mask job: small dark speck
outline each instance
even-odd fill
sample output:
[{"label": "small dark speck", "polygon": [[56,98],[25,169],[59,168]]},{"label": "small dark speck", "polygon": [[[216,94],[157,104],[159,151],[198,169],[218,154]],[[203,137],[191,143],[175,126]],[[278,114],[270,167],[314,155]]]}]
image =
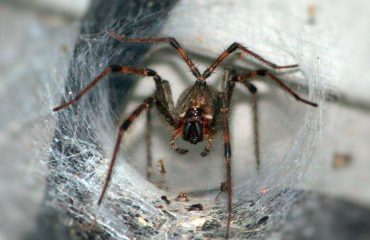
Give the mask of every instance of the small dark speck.
[{"label": "small dark speck", "polygon": [[165,200],[165,202],[168,206],[171,202],[168,200],[167,196],[163,195],[162,197],[161,195],[161,198],[164,202]]},{"label": "small dark speck", "polygon": [[188,207],[190,208],[186,209],[189,211],[202,211],[203,209],[203,205],[201,204],[194,204]]},{"label": "small dark speck", "polygon": [[262,218],[258,220],[257,224],[259,225],[266,224],[266,223],[269,218],[268,216],[266,216],[262,217]]},{"label": "small dark speck", "polygon": [[141,236],[143,235],[143,233],[139,231],[136,231],[135,234]]}]

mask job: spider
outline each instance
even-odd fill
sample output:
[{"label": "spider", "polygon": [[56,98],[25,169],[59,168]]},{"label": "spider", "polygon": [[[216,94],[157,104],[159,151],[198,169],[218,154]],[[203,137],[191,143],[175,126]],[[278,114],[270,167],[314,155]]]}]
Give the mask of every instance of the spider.
[{"label": "spider", "polygon": [[[204,157],[210,152],[214,139],[215,134],[221,130],[223,131],[224,147],[224,156],[226,163],[226,181],[221,184],[221,190],[227,192],[227,217],[226,238],[229,238],[230,226],[232,218],[232,190],[231,159],[232,155],[229,130],[229,109],[232,96],[235,85],[240,83],[246,87],[252,95],[253,106],[254,138],[256,163],[258,168],[260,163],[258,133],[257,102],[257,87],[250,81],[254,78],[267,78],[273,81],[286,92],[293,96],[296,100],[314,107],[318,105],[301,97],[282,81],[273,74],[271,70],[293,69],[297,68],[298,64],[279,66],[269,61],[237,42],[232,43],[227,49],[223,51],[213,63],[201,73],[186,52],[175,38],[170,37],[148,38],[127,38],[109,30],[106,32],[118,41],[128,43],[167,43],[174,48],[187,65],[196,79],[195,83],[181,94],[176,105],[174,105],[169,81],[163,80],[153,69],[119,65],[112,65],[106,68],[73,99],[54,108],[53,111],[57,111],[77,102],[85,94],[95,86],[106,76],[112,73],[132,74],[145,77],[150,77],[154,80],[155,88],[154,93],[143,101],[128,117],[120,126],[113,153],[103,188],[98,201],[99,206],[103,199],[110,181],[122,138],[126,131],[142,112],[147,111],[147,117],[148,130],[150,130],[150,111],[152,107],[156,108],[167,124],[174,128],[170,142],[170,147],[179,154],[186,154],[189,150],[176,146],[175,139],[180,136],[186,141],[192,144],[201,143],[206,137],[207,143],[200,155]],[[225,59],[236,50],[240,50],[246,54],[251,56],[267,67],[238,73],[232,68],[226,68],[222,81],[221,91],[208,85],[206,80]],[[152,156],[147,154],[148,160]]]}]

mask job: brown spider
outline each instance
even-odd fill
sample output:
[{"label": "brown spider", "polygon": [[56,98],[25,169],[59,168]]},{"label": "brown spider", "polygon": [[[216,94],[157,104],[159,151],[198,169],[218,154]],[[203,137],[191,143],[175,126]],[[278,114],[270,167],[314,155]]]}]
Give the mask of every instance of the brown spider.
[{"label": "brown spider", "polygon": [[[256,162],[258,167],[260,162],[259,155],[257,106],[257,89],[249,80],[256,78],[266,77],[274,81],[284,90],[297,100],[314,107],[319,105],[302,98],[268,70],[264,69],[255,70],[237,74],[233,69],[227,68],[223,78],[221,92],[208,85],[206,80],[226,57],[238,49],[258,60],[273,70],[296,68],[298,65],[279,66],[265,59],[237,42],[231,44],[202,74],[185,52],[176,39],[170,37],[162,38],[137,38],[129,39],[108,30],[109,34],[119,41],[129,43],[142,43],[167,42],[175,49],[188,66],[196,79],[194,85],[186,89],[180,96],[176,107],[173,103],[169,82],[164,80],[153,70],[146,68],[140,68],[128,66],[113,65],[108,67],[89,84],[73,99],[53,109],[54,112],[75,103],[101,80],[111,72],[115,72],[152,77],[155,84],[155,92],[136,108],[120,126],[106,180],[97,204],[100,205],[108,187],[122,138],[125,132],[131,124],[144,110],[148,111],[147,129],[151,130],[150,115],[150,110],[154,105],[167,123],[174,128],[170,141],[170,145],[173,150],[181,154],[186,154],[188,150],[176,146],[175,139],[181,135],[184,140],[192,144],[197,144],[207,138],[207,143],[201,154],[204,158],[209,152],[213,142],[213,136],[221,129],[223,130],[224,144],[224,155],[226,162],[227,179],[223,184],[223,191],[227,191],[228,199],[228,212],[226,238],[229,238],[232,208],[231,150],[229,132],[229,107],[235,83],[241,83],[249,90],[253,97],[253,114]],[[151,154],[148,146],[148,166],[151,166]],[[150,143],[149,134],[146,143]]]}]

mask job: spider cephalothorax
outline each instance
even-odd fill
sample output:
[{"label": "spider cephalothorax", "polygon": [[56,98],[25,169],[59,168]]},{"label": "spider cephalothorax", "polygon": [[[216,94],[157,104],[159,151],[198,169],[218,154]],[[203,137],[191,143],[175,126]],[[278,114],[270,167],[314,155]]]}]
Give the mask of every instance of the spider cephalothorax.
[{"label": "spider cephalothorax", "polygon": [[142,38],[128,39],[109,30],[110,35],[120,41],[128,43],[143,43],[166,42],[176,49],[179,55],[185,62],[197,80],[194,85],[185,90],[180,96],[176,107],[174,107],[169,83],[161,78],[155,71],[147,68],[113,65],[107,68],[89,84],[73,99],[53,109],[57,111],[77,102],[80,98],[97,84],[103,78],[111,72],[116,72],[141,76],[152,77],[155,83],[156,89],[154,93],[143,101],[120,126],[110,165],[103,188],[98,201],[99,205],[104,196],[111,178],[112,171],[116,160],[122,138],[125,132],[135,120],[143,111],[147,109],[147,122],[148,166],[151,165],[150,139],[151,135],[151,108],[155,106],[166,121],[173,129],[170,145],[174,151],[182,154],[187,153],[187,149],[178,148],[175,143],[175,139],[180,135],[186,141],[192,144],[196,144],[203,141],[207,136],[208,142],[201,155],[206,156],[210,151],[213,141],[213,137],[219,129],[223,131],[224,147],[224,155],[226,162],[226,181],[221,184],[221,189],[227,191],[228,201],[228,212],[226,234],[228,239],[230,230],[232,207],[231,151],[229,132],[229,108],[234,86],[239,83],[246,87],[252,95],[253,125],[254,130],[256,166],[258,170],[260,164],[259,153],[259,141],[257,105],[257,89],[250,80],[254,78],[269,78],[285,91],[297,100],[317,108],[317,104],[302,98],[270,71],[264,68],[257,70],[247,70],[241,73],[237,73],[230,68],[226,69],[222,82],[222,89],[218,90],[206,84],[206,80],[220,64],[227,57],[238,49],[258,60],[275,71],[282,69],[296,68],[298,65],[279,66],[267,60],[238,43],[232,43],[202,74],[186,53],[186,52],[174,38]]}]

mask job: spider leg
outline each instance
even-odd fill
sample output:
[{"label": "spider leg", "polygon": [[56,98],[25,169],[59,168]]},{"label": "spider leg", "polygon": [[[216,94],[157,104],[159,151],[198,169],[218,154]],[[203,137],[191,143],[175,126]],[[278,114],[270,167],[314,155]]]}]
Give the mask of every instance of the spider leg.
[{"label": "spider leg", "polygon": [[[176,125],[176,122],[172,112],[174,107],[173,106],[172,94],[169,85],[168,81],[159,79],[156,83],[156,90],[155,94],[156,98],[156,106],[159,112],[168,123],[172,126]],[[147,129],[146,133],[147,157],[147,178],[149,181],[153,171],[152,164],[152,152],[151,148],[152,144],[151,137],[152,139],[152,117],[151,112],[152,106],[150,106],[147,111],[147,119],[146,123]]]},{"label": "spider leg", "polygon": [[312,106],[317,107],[317,104],[309,101],[302,98],[279,79],[275,76],[266,70],[258,70],[254,71],[251,71],[244,74],[239,74],[232,77],[232,81],[240,82],[251,92],[252,96],[252,100],[253,124],[254,142],[256,162],[256,167],[258,171],[260,167],[260,154],[259,131],[259,124],[258,111],[257,92],[257,88],[251,83],[245,80],[256,77],[262,77],[267,76],[278,83],[280,87],[281,87],[286,91],[295,97],[295,99],[304,103]]},{"label": "spider leg", "polygon": [[279,79],[274,75],[267,70],[255,70],[257,71],[252,71],[245,74],[239,74],[233,77],[233,80],[237,82],[243,82],[250,78],[255,77],[268,77],[272,80],[276,82],[282,89],[291,95],[298,101],[302,102],[311,106],[316,107],[319,105],[315,103],[307,100],[301,97],[284,83],[284,82]]},{"label": "spider leg", "polygon": [[[251,92],[252,96],[252,106],[253,122],[254,144],[255,157],[256,161],[256,166],[257,170],[259,170],[260,162],[260,155],[259,132],[259,126],[258,111],[257,92],[257,88],[251,83],[247,81],[241,81],[242,84]],[[236,73],[235,69],[232,67],[227,67],[224,73],[224,76],[222,82],[222,89],[227,92],[228,104],[230,105],[231,100],[235,84],[235,79],[236,79],[238,75]],[[253,75],[252,73],[250,77],[254,76]]]},{"label": "spider leg", "polygon": [[[227,67],[224,73],[223,79],[222,82],[222,88],[225,92],[227,95],[227,101],[228,107],[229,107],[235,83],[229,80],[235,75],[235,70],[231,67]],[[211,123],[211,129],[207,144],[203,151],[201,152],[201,156],[205,156],[209,153],[213,143],[213,139],[212,135],[214,135],[215,134],[219,124],[221,115],[220,109],[219,107],[215,107],[215,113],[213,119]]]},{"label": "spider leg", "polygon": [[291,65],[280,66],[273,63],[269,61],[261,56],[250,50],[246,47],[239,43],[235,42],[229,46],[225,51],[221,53],[219,57],[203,72],[202,77],[204,79],[208,78],[212,73],[227,57],[238,49],[242,50],[246,54],[251,56],[260,61],[264,64],[275,70],[285,69],[294,68],[298,67],[300,65],[295,64]]},{"label": "spider leg", "polygon": [[229,105],[227,96],[227,92],[223,91],[225,92],[220,93],[221,109],[221,114],[223,131],[224,139],[224,155],[226,163],[226,171],[227,177],[226,181],[228,200],[228,214],[227,223],[226,238],[228,239],[229,237],[230,227],[232,216],[232,188],[231,167],[231,153],[230,136],[229,132],[228,113],[229,112],[228,105]]},{"label": "spider leg", "polygon": [[91,82],[79,93],[78,93],[76,97],[69,101],[54,108],[53,111],[57,111],[75,103],[84,95],[106,76],[112,72],[118,72],[122,73],[135,74],[141,76],[148,76],[153,77],[154,81],[156,82],[161,80],[159,76],[157,75],[155,71],[147,68],[139,68],[127,66],[113,65],[112,65],[108,67],[102,72]]},{"label": "spider leg", "polygon": [[111,30],[108,30],[107,33],[118,41],[132,43],[157,43],[164,42],[168,43],[173,47],[174,47],[180,56],[185,62],[188,66],[193,74],[197,79],[200,79],[202,75],[201,75],[199,70],[187,54],[185,50],[181,46],[176,39],[172,37],[152,38],[126,38],[125,36],[119,35]]},{"label": "spider leg", "polygon": [[108,171],[103,188],[98,201],[98,205],[100,205],[106,192],[108,186],[110,181],[113,170],[113,168],[115,164],[121,141],[125,131],[127,130],[132,123],[144,110],[149,108],[153,103],[156,99],[154,97],[150,97],[146,99],[145,99],[143,103],[136,108],[122,124],[119,129],[119,132],[116,141],[111,161],[109,167]]},{"label": "spider leg", "polygon": [[181,154],[186,154],[188,151],[188,149],[185,149],[177,147],[176,143],[175,145],[175,140],[179,134],[179,132],[178,131],[174,131],[174,132],[171,138],[170,143],[171,148],[176,152],[180,153]]},{"label": "spider leg", "polygon": [[256,86],[249,82],[244,81],[243,83],[248,89],[252,95],[252,106],[253,124],[254,144],[255,157],[256,161],[256,169],[259,170],[260,168],[260,155],[259,126],[258,107],[258,101],[257,90]]},{"label": "spider leg", "polygon": [[156,102],[156,106],[158,110],[161,115],[166,121],[170,126],[175,126],[177,125],[177,121],[174,115],[173,110],[174,112],[174,107],[171,89],[168,81],[167,81],[160,78],[155,82],[156,84],[156,88],[155,95],[157,100]]},{"label": "spider leg", "polygon": [[146,144],[147,166],[146,170],[147,172],[146,176],[147,180],[150,180],[153,170],[152,165],[152,149],[151,151],[152,143],[151,139],[152,137],[152,118],[151,113],[152,105],[150,105],[147,110],[146,127]]},{"label": "spider leg", "polygon": [[213,143],[213,138],[214,137],[210,136],[208,137],[208,141],[206,146],[203,151],[202,151],[200,155],[203,157],[207,156],[210,151],[211,148]]},{"label": "spider leg", "polygon": [[225,192],[227,191],[227,182],[221,182],[220,186],[219,190],[220,189],[219,193],[217,194],[215,198],[215,202],[217,202],[220,195]]},{"label": "spider leg", "polygon": [[174,104],[173,103],[172,95],[169,83],[166,80],[156,81],[156,106],[159,112],[164,118],[171,126],[175,127],[175,129],[172,136],[170,140],[170,145],[173,150],[181,154],[185,154],[189,151],[186,149],[180,148],[176,146],[175,139],[180,135],[181,131],[181,128],[178,128],[178,123],[174,116],[173,115]]}]

